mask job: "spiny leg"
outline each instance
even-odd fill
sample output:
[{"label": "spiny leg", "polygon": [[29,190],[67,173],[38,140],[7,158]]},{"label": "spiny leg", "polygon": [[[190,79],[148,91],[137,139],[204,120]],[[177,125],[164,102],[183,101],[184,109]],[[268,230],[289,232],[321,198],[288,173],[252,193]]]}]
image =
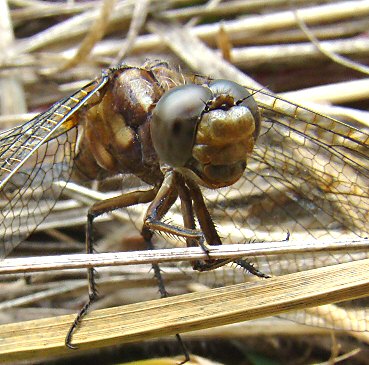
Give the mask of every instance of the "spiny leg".
[{"label": "spiny leg", "polygon": [[[185,181],[194,204],[194,209],[200,225],[205,236],[207,243],[211,245],[221,245],[222,243],[220,238],[217,232],[213,221],[204,201],[202,193],[200,189],[196,183],[190,179],[185,178]],[[201,271],[206,271],[215,269],[233,261],[235,263],[252,274],[262,278],[268,278],[269,276],[259,271],[250,263],[247,260],[241,259],[234,260],[230,259],[217,259],[219,260],[197,261],[194,269]]]},{"label": "spiny leg", "polygon": [[[181,203],[181,210],[183,221],[184,227],[195,230],[196,228],[195,219],[192,202],[189,190],[185,184],[184,179],[178,173],[177,178],[177,188]],[[187,247],[197,247],[198,245],[197,241],[191,238],[186,238]]]},{"label": "spiny leg", "polygon": [[[148,249],[154,250],[154,246],[152,242],[153,233],[156,227],[165,228],[167,224],[165,222],[162,226],[160,221],[175,202],[177,198],[177,192],[171,178],[169,180],[167,174],[160,188],[147,210],[142,229],[141,234],[145,242]],[[164,285],[159,266],[156,264],[152,264],[154,275],[158,282],[159,290],[161,297],[167,297],[168,295]],[[163,231],[167,233],[167,230]]]},{"label": "spiny leg", "polygon": [[[146,191],[137,191],[95,203],[88,211],[86,233],[86,253],[91,254],[94,252],[93,245],[93,220],[97,217],[105,213],[107,213],[117,209],[126,207],[142,203],[147,203],[151,201],[155,198],[157,192],[157,188]],[[65,343],[66,346],[72,349],[76,349],[77,347],[71,344],[72,336],[82,319],[87,313],[90,306],[96,299],[98,295],[95,280],[95,272],[93,268],[88,268],[88,287],[89,295],[88,300],[79,312],[76,317],[66,336]]]},{"label": "spiny leg", "polygon": [[[188,187],[185,186],[182,192],[184,192],[190,196],[190,199],[187,198],[183,201],[193,201],[193,206],[201,228],[204,234],[206,241],[210,246],[215,245],[221,245],[222,243],[220,238],[216,230],[214,223],[206,206],[203,197],[202,193],[200,189],[197,184],[190,179],[184,177],[184,181]],[[204,261],[196,260],[193,264],[193,269],[200,271],[205,271],[212,270],[216,268],[225,265],[232,260],[226,259],[218,259],[216,260],[208,260]]]},{"label": "spiny leg", "polygon": [[[177,188],[181,203],[181,210],[183,221],[184,227],[195,230],[196,228],[195,218],[193,208],[190,192],[184,181],[183,177],[177,173]],[[198,241],[192,238],[186,238],[187,247],[196,247],[199,245]],[[194,269],[202,265],[203,261],[195,260],[190,262]],[[204,250],[207,255],[209,250],[205,243],[200,245]],[[209,258],[206,262],[213,261]]]},{"label": "spiny leg", "polygon": [[[154,246],[152,242],[153,232],[153,227],[165,228],[161,231],[167,232],[172,227],[160,221],[169,210],[175,202],[178,196],[177,190],[175,184],[172,173],[168,173],[165,177],[164,181],[156,196],[150,205],[147,211],[145,220],[141,234],[145,241],[148,249],[153,250]],[[164,282],[159,265],[157,264],[152,264],[154,275],[158,283],[159,291],[162,298],[168,297],[168,293],[165,287]],[[179,365],[186,363],[191,359],[188,351],[179,334],[176,334],[176,338],[184,356],[184,361],[180,362]]]},{"label": "spiny leg", "polygon": [[178,194],[176,186],[177,186],[177,180],[178,174],[170,170],[165,173],[164,180],[157,194],[148,209],[144,221],[144,227],[152,231],[156,231],[171,234],[175,236],[194,239],[202,246],[204,245],[204,236],[201,230],[199,230],[188,228],[166,223],[161,221],[162,218],[174,203],[177,198]]},{"label": "spiny leg", "polygon": [[271,276],[267,274],[264,273],[256,268],[252,263],[247,260],[241,258],[239,259],[233,260],[234,263],[244,269],[251,274],[261,278],[270,278]]},{"label": "spiny leg", "polygon": [[[160,294],[161,298],[165,298],[169,296],[169,293],[167,292],[161,272],[161,270],[158,264],[152,264],[153,272],[154,270],[154,275],[157,281]],[[178,363],[178,365],[180,365],[184,364],[190,360],[190,356],[187,348],[183,342],[181,337],[180,334],[175,334],[176,338],[179,345],[184,356],[184,360]],[[154,246],[152,242],[152,239],[153,233],[146,229],[145,230],[142,234],[149,250],[154,250]]]}]

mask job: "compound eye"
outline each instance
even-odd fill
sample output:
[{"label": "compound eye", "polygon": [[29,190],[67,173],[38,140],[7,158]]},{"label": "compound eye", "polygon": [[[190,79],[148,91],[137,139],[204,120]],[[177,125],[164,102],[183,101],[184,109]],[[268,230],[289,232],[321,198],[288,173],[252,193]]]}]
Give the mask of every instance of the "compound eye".
[{"label": "compound eye", "polygon": [[214,96],[219,96],[217,95],[225,94],[229,95],[233,97],[235,101],[239,100],[244,99],[250,96],[250,93],[242,86],[232,81],[224,79],[216,79],[218,80],[211,81],[209,85],[209,87],[212,92]]},{"label": "compound eye", "polygon": [[259,133],[260,116],[258,106],[255,100],[248,90],[244,87],[235,82],[228,80],[222,79],[218,79],[213,81],[209,84],[209,87],[215,97],[224,94],[232,96],[234,99],[235,104],[247,107],[250,111],[254,117],[256,126],[255,133],[255,137],[257,137]]},{"label": "compound eye", "polygon": [[187,161],[191,158],[197,125],[208,100],[212,99],[212,94],[209,89],[198,85],[191,84],[177,87],[169,90],[161,97],[152,113],[151,130],[151,135],[154,147],[158,155],[160,161],[168,164],[174,167],[180,167],[185,165]]}]

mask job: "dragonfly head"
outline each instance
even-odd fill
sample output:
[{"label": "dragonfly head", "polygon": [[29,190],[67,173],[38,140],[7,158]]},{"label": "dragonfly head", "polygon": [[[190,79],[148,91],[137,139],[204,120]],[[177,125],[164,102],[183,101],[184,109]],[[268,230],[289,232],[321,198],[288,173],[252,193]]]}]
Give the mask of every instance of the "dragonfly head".
[{"label": "dragonfly head", "polygon": [[176,87],[166,92],[157,103],[152,115],[151,134],[154,147],[161,163],[167,164],[175,168],[188,168],[197,175],[203,185],[213,188],[231,185],[241,177],[246,167],[247,157],[252,151],[259,132],[260,119],[257,104],[248,91],[243,87],[234,82],[226,80],[216,80],[205,86],[192,84]]}]

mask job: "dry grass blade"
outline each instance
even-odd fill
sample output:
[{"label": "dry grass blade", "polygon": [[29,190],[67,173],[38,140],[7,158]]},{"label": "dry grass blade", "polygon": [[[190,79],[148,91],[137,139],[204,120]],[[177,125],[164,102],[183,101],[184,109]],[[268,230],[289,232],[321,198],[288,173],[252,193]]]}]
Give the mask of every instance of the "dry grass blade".
[{"label": "dry grass blade", "polygon": [[[82,326],[75,336],[75,343],[83,350],[93,347],[98,347],[170,335],[181,332],[185,332],[278,314],[289,311],[367,295],[369,291],[369,283],[367,279],[367,273],[369,269],[369,259],[360,262],[350,263],[289,275],[251,284],[242,284],[215,289],[207,292],[190,294],[92,312],[83,322]],[[64,345],[65,334],[74,316],[63,316],[53,318],[1,326],[0,356],[10,361],[41,358],[64,354],[68,352]]]},{"label": "dry grass blade", "polygon": [[[298,64],[309,59],[321,59],[326,57],[314,45],[309,42],[305,43],[300,43],[282,44],[241,47],[233,50],[232,55],[233,62],[240,67],[255,67],[263,65],[267,62],[271,62],[282,65],[290,63]],[[360,55],[364,56],[368,53],[369,45],[369,41],[366,39],[360,39],[355,38],[351,39],[348,39],[321,41],[319,45],[328,52],[340,53],[350,55]]]},{"label": "dry grass blade", "polygon": [[367,239],[353,241],[330,241],[332,242],[306,241],[302,242],[296,241],[284,241],[255,243],[231,245],[212,246],[208,254],[204,253],[203,249],[199,247],[175,248],[127,252],[103,253],[91,255],[87,254],[64,255],[40,257],[34,257],[7,259],[0,261],[0,275],[8,274],[25,273],[54,270],[75,269],[81,268],[143,264],[185,261],[213,259],[234,259],[244,257],[252,257],[265,256],[306,253],[327,253],[331,254],[362,252],[368,250],[369,242]]},{"label": "dry grass blade", "polygon": [[292,92],[282,93],[281,96],[290,99],[297,99],[309,101],[328,102],[336,103],[363,100],[369,93],[369,78],[347,81],[343,82],[313,87]]},{"label": "dry grass blade", "polygon": [[85,59],[86,59],[94,46],[103,37],[109,23],[109,18],[114,8],[115,0],[104,0],[102,4],[99,16],[91,26],[74,57],[61,66],[58,70],[50,71],[53,72],[59,72],[75,66],[80,63]]},{"label": "dry grass blade", "polygon": [[[0,102],[0,114],[9,114],[24,113],[26,110],[25,98],[22,84],[14,72],[6,78],[0,80],[0,91],[2,95]],[[2,59],[9,55],[9,49],[11,49],[14,43],[14,37],[10,15],[6,0],[1,0],[0,3],[0,50]]]},{"label": "dry grass blade", "polygon": [[321,45],[319,41],[310,30],[299,16],[297,11],[295,11],[295,15],[298,22],[300,28],[306,35],[310,41],[320,52],[333,61],[345,67],[353,69],[357,71],[365,74],[369,74],[369,68],[362,64],[355,62],[333,52],[330,52],[323,47]]},{"label": "dry grass blade", "polygon": [[123,46],[114,60],[111,66],[115,66],[117,64],[121,63],[126,55],[130,50],[133,46],[138,35],[146,20],[149,10],[150,0],[143,0],[137,2],[134,9],[130,26],[127,36],[124,42]]},{"label": "dry grass blade", "polygon": [[[201,73],[214,75],[214,77],[221,78],[231,79],[244,85],[248,85],[258,89],[264,88],[260,84],[253,80],[245,74],[241,72],[231,64],[222,58],[209,48],[194,35],[189,28],[173,25],[167,25],[160,23],[150,22],[148,26],[151,31],[157,33],[167,45],[170,48],[188,65],[194,70]],[[205,63],[203,62],[204,58],[208,61]]]}]

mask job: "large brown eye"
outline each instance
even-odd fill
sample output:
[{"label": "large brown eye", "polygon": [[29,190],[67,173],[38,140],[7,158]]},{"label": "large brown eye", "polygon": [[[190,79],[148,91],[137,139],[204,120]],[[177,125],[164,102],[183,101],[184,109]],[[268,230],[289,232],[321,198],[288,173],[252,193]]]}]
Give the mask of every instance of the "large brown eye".
[{"label": "large brown eye", "polygon": [[212,94],[209,89],[198,85],[191,84],[173,88],[164,94],[158,102],[152,114],[151,135],[154,147],[161,162],[165,162],[174,167],[182,167],[191,158],[197,124],[202,113],[206,105],[206,102],[212,98]]},{"label": "large brown eye", "polygon": [[[229,95],[233,97],[236,104],[247,107],[249,109],[255,120],[255,127],[254,137],[257,138],[259,134],[260,126],[260,118],[258,106],[256,102],[250,93],[246,89],[246,88],[232,81],[223,79],[213,80],[209,85],[209,87],[215,97],[224,94]],[[239,101],[243,101],[239,103]]]}]

